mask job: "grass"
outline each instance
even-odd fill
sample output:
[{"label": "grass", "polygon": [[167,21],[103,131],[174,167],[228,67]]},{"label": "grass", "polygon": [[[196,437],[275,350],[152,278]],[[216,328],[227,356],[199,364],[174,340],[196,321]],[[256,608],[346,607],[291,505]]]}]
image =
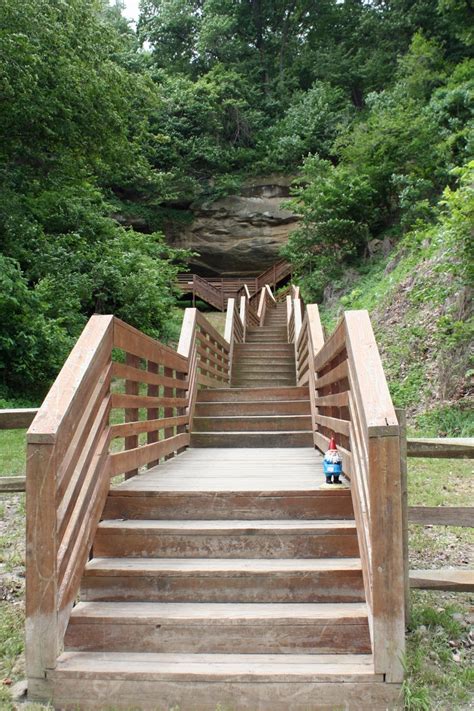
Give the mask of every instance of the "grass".
[{"label": "grass", "polygon": [[405,662],[405,673],[404,690],[405,708],[409,711],[459,710],[469,708],[468,703],[473,700],[474,684],[474,672],[471,642],[467,625],[465,611],[468,601],[462,596],[464,604],[449,598],[449,596],[425,591],[413,591],[412,596],[411,616],[407,636],[407,650]]},{"label": "grass", "polygon": [[25,474],[25,440],[26,430],[2,430],[0,433],[0,475],[6,476],[11,475]]}]

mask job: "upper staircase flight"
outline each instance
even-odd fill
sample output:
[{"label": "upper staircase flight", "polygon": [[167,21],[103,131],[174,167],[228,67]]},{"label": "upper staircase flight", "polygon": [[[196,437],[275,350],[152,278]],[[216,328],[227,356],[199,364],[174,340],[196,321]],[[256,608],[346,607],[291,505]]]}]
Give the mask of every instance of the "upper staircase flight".
[{"label": "upper staircase flight", "polygon": [[183,294],[191,293],[193,297],[193,305],[198,298],[218,310],[225,312],[229,298],[239,299],[245,288],[249,291],[250,295],[256,295],[267,284],[275,290],[280,283],[289,278],[292,272],[292,266],[285,260],[280,260],[256,277],[203,277],[196,274],[183,273],[178,275],[178,287]]}]

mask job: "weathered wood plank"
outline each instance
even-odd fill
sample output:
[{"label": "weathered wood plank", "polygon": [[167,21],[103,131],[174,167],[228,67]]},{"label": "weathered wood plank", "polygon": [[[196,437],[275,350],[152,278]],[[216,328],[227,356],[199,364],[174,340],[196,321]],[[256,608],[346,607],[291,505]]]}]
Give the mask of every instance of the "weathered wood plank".
[{"label": "weathered wood plank", "polygon": [[470,459],[474,458],[474,438],[408,438],[407,443],[407,454],[411,457],[442,458],[463,458]]},{"label": "weathered wood plank", "polygon": [[454,506],[444,507],[432,507],[410,506],[408,509],[409,522],[422,525],[444,525],[464,527],[474,527],[474,507],[458,507]]},{"label": "weathered wood plank", "polygon": [[57,548],[56,525],[56,465],[55,448],[53,444],[33,443],[28,445],[27,452],[26,527],[26,568],[27,574],[26,597],[26,668],[29,679],[44,680],[46,668],[55,668],[59,647],[59,640],[57,618]]},{"label": "weathered wood plank", "polygon": [[0,477],[0,493],[7,492],[20,492],[25,491],[26,487],[26,475],[20,475],[17,476]]},{"label": "weathered wood plank", "polygon": [[147,409],[159,407],[185,407],[187,404],[187,398],[169,397],[153,397],[137,395],[131,395],[116,393],[111,394],[111,403],[112,408],[145,408]]},{"label": "weathered wood plank", "polygon": [[38,408],[19,408],[17,409],[0,409],[0,430],[5,429],[19,429],[28,428],[31,424],[38,411]]},{"label": "weathered wood plank", "polygon": [[114,317],[114,346],[141,358],[164,365],[180,372],[186,373],[188,369],[187,360],[172,349],[122,321]]},{"label": "weathered wood plank", "polygon": [[316,390],[318,390],[329,385],[349,377],[349,372],[347,360],[344,361],[324,375],[320,377],[315,379],[315,386]]},{"label": "weathered wood plank", "polygon": [[344,392],[333,394],[329,394],[325,396],[315,397],[314,401],[316,406],[321,407],[347,407],[349,404],[349,391],[344,391]]},{"label": "weathered wood plank", "polygon": [[373,637],[375,670],[386,674],[387,681],[398,682],[403,679],[402,659],[405,646],[404,575],[402,538],[402,512],[399,436],[369,438],[369,467],[370,529],[372,548],[373,610]]},{"label": "weathered wood plank", "polygon": [[219,344],[223,351],[227,353],[229,350],[229,343],[210,323],[205,317],[204,315],[197,311],[196,318],[197,323],[205,333],[212,337],[213,340]]},{"label": "weathered wood plank", "polygon": [[367,311],[346,311],[344,317],[348,355],[351,363],[351,386],[357,401],[358,408],[369,437],[388,436],[398,436],[398,423],[388,388],[379,353]]},{"label": "weathered wood plank", "polygon": [[139,420],[139,421],[113,425],[110,427],[111,439],[129,436],[134,434],[155,432],[164,429],[187,424],[189,420],[187,415],[175,416],[164,418],[159,418],[152,420]]},{"label": "weathered wood plank", "polygon": [[159,698],[163,708],[173,708],[177,698],[180,702],[180,711],[208,711],[220,706],[238,711],[249,709],[270,709],[274,711],[331,711],[342,708],[350,701],[352,708],[391,711],[403,708],[400,685],[382,683],[379,678],[363,681],[352,682],[347,679],[340,683],[315,681],[298,682],[293,678],[292,683],[275,681],[235,683],[228,681],[207,684],[194,680],[186,681],[161,681],[137,679],[121,681],[118,686],[116,678],[102,674],[98,677],[100,684],[89,682],[83,693],[78,683],[79,674],[70,676],[54,673],[54,702],[57,707],[69,711],[75,711],[79,706],[90,711],[99,707],[106,707],[112,704],[114,708],[128,711],[139,703],[141,711],[156,711]]},{"label": "weathered wood plank", "polygon": [[111,355],[114,317],[96,315],[91,317],[46,397],[27,434],[27,442],[32,443],[52,443],[62,436],[66,446],[69,445],[79,423],[83,409],[101,373],[110,359]]},{"label": "weathered wood plank", "polygon": [[112,365],[112,377],[154,385],[174,388],[175,387],[182,387],[183,383],[179,380],[177,378],[169,377],[156,373],[149,369],[147,370],[138,369],[115,361]]},{"label": "weathered wood plank", "polygon": [[443,569],[439,570],[410,570],[410,587],[415,588],[433,590],[443,590],[459,592],[474,592],[474,570],[456,569]]},{"label": "weathered wood plank", "polygon": [[345,324],[342,319],[337,326],[334,332],[322,346],[315,356],[314,362],[315,372],[319,371],[339,354],[346,347],[346,337]]},{"label": "weathered wood plank", "polygon": [[406,414],[405,410],[401,408],[397,408],[396,413],[399,424],[400,432],[400,463],[401,485],[402,515],[402,538],[404,565],[404,583],[405,605],[405,618],[406,626],[409,622],[410,616],[410,595],[409,572],[409,545],[408,522],[408,476],[407,459]]},{"label": "weathered wood plank", "polygon": [[127,471],[133,466],[137,469],[151,461],[157,460],[176,450],[189,444],[189,434],[183,433],[165,440],[141,446],[135,449],[114,453],[110,455],[111,464],[110,469],[111,476]]},{"label": "weathered wood plank", "polygon": [[337,418],[324,416],[319,414],[315,414],[314,419],[316,423],[321,425],[331,430],[336,433],[342,434],[349,437],[350,429],[350,422],[347,420],[342,420]]}]

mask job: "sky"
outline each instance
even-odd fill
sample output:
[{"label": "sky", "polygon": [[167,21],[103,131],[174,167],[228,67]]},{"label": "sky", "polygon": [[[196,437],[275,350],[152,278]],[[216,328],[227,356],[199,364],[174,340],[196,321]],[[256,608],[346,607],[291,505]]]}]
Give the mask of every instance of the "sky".
[{"label": "sky", "polygon": [[125,9],[123,13],[126,18],[132,20],[137,20],[139,13],[138,4],[139,6],[139,0],[125,0]]}]

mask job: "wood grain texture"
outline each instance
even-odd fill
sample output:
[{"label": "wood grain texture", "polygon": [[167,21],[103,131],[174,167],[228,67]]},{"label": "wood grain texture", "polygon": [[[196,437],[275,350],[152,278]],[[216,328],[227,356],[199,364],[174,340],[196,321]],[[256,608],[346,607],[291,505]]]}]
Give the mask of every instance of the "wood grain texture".
[{"label": "wood grain texture", "polygon": [[346,311],[344,317],[346,335],[347,351],[357,376],[352,384],[354,393],[369,437],[380,435],[385,436],[398,435],[398,423],[388,388],[377,346],[367,311]]},{"label": "wood grain texture", "polygon": [[373,626],[374,660],[377,671],[383,671],[390,682],[400,682],[403,678],[402,658],[405,646],[404,575],[402,532],[400,458],[399,437],[388,437],[370,438],[369,443],[369,488],[371,519],[372,566],[373,586]]},{"label": "wood grain texture", "polygon": [[136,465],[137,468],[144,466],[151,461],[159,459],[189,444],[189,436],[186,432],[160,441],[140,446],[135,449],[110,454],[110,475],[112,476],[129,470],[132,465]]},{"label": "wood grain texture", "polygon": [[80,421],[80,416],[92,390],[95,386],[99,375],[110,360],[113,331],[113,316],[96,316],[91,317],[45,399],[27,433],[28,443],[55,442],[61,437],[66,445],[70,442]]},{"label": "wood grain texture", "polygon": [[180,711],[214,711],[219,704],[234,711],[278,711],[333,711],[342,707],[347,711],[359,711],[364,708],[373,711],[392,711],[403,708],[400,685],[370,681],[352,683],[342,678],[340,683],[291,683],[277,681],[264,683],[256,682],[236,683],[228,682],[208,684],[197,681],[193,682],[123,681],[101,677],[99,694],[91,692],[93,684],[89,684],[83,696],[78,691],[77,678],[68,679],[65,674],[55,674],[54,679],[54,700],[56,705],[66,711],[76,711],[78,704],[88,711],[97,710],[112,703],[115,708],[129,711],[139,701],[142,711],[169,711],[179,705]]},{"label": "wood grain texture", "polygon": [[410,570],[410,587],[431,590],[443,590],[459,592],[474,592],[474,570],[458,569],[444,569],[440,570]]},{"label": "wood grain texture", "polygon": [[38,408],[18,408],[16,409],[0,409],[0,430],[5,429],[19,429],[28,428],[33,421],[38,411]]},{"label": "wood grain texture", "polygon": [[408,450],[408,456],[413,457],[442,458],[461,458],[470,459],[474,458],[474,438],[408,438],[407,442]]},{"label": "wood grain texture", "polygon": [[464,527],[474,527],[474,507],[428,507],[410,506],[408,509],[408,518],[409,522],[423,525],[446,525]]},{"label": "wood grain texture", "polygon": [[18,476],[4,476],[0,478],[0,492],[4,493],[13,492],[22,492],[26,490],[26,475],[20,475]]},{"label": "wood grain texture", "polygon": [[188,369],[187,359],[169,347],[162,344],[158,341],[148,336],[126,323],[114,317],[114,346],[134,355],[171,368],[179,372],[187,373]]}]

